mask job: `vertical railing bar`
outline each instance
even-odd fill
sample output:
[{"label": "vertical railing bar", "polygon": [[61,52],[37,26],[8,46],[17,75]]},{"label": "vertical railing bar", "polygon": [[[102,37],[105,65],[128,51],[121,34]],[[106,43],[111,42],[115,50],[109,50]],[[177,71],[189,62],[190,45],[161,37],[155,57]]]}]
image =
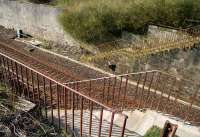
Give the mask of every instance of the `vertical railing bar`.
[{"label": "vertical railing bar", "polygon": [[89,84],[89,97],[91,97],[92,84],[92,81],[90,79]]},{"label": "vertical railing bar", "polygon": [[[150,109],[152,109],[153,106],[153,102],[154,100],[153,99],[155,98],[156,95],[156,93],[158,89],[158,84],[156,86],[154,90],[154,95],[153,94],[152,101],[151,101]],[[157,79],[155,83],[159,83],[160,80],[160,77],[161,77],[161,73],[158,73]],[[154,98],[153,97],[154,97]]]},{"label": "vertical railing bar", "polygon": [[14,90],[15,90],[17,89],[16,88],[15,77],[13,65],[13,61],[11,59],[11,67],[13,79],[13,83],[14,87],[13,93],[15,92]]},{"label": "vertical railing bar", "polygon": [[28,70],[29,69],[25,68],[26,77],[27,89],[28,99],[30,99],[29,86],[29,79],[28,76],[29,78],[28,74]]},{"label": "vertical railing bar", "polygon": [[145,106],[143,107],[147,106],[145,104],[149,102],[150,91],[151,89],[152,83],[154,79],[155,72],[153,72],[152,75],[148,89],[147,94],[147,98],[145,102],[144,103]]},{"label": "vertical railing bar", "polygon": [[147,77],[148,73],[146,71],[145,76],[142,89],[141,94],[140,100],[138,108],[140,109],[142,106],[143,99],[144,93],[144,88],[146,84]]},{"label": "vertical railing bar", "polygon": [[103,92],[102,103],[104,103],[105,93],[106,80],[106,78],[103,78]]},{"label": "vertical railing bar", "polygon": [[22,82],[22,96],[25,96],[24,91],[24,80],[23,67],[24,66],[20,65],[20,70]]},{"label": "vertical railing bar", "polygon": [[138,89],[141,77],[142,74],[140,72],[139,77],[137,83],[135,94],[135,101],[137,99]]},{"label": "vertical railing bar", "polygon": [[109,77],[108,81],[109,79],[108,83],[108,87],[107,96],[107,105],[109,101],[109,96],[110,92],[109,94],[110,90],[110,85],[111,79]]},{"label": "vertical railing bar", "polygon": [[112,132],[113,124],[114,120],[115,112],[112,112],[111,120],[109,129],[109,133],[108,137],[111,137],[112,136]]},{"label": "vertical railing bar", "polygon": [[[169,87],[171,87],[168,94],[167,100],[167,104],[171,103],[170,102],[170,100],[171,94],[173,89],[176,84],[177,81],[175,77],[173,84],[171,84],[171,86]],[[164,108],[164,113],[166,109],[166,105]]]},{"label": "vertical railing bar", "polygon": [[[177,99],[178,101],[179,96],[179,92],[181,92],[181,85],[180,81],[178,82],[177,80],[178,84],[178,87],[177,92],[175,96],[174,104],[178,104]],[[174,108],[176,110],[179,108]]]},{"label": "vertical railing bar", "polygon": [[2,57],[3,61],[3,67],[4,73],[3,74],[5,75],[5,79],[4,80],[6,86],[8,83],[8,76],[5,63],[5,59],[3,58]]},{"label": "vertical railing bar", "polygon": [[4,63],[5,68],[6,72],[5,70],[7,79],[8,85],[9,83],[9,79],[8,81],[9,77],[9,74],[8,71],[9,73],[8,69],[8,65],[6,61],[8,60],[5,58],[5,62]]},{"label": "vertical railing bar", "polygon": [[[177,102],[178,96],[179,96],[178,92],[180,91],[180,86],[181,86],[180,82],[177,81],[178,86],[178,90],[177,88],[175,98],[173,102],[175,105]],[[170,114],[173,114],[174,110],[173,112],[173,109],[177,110],[179,108],[175,107],[177,108],[173,108],[170,110]]]},{"label": "vertical railing bar", "polygon": [[75,116],[74,104],[75,106],[74,101],[74,94],[76,93],[72,92],[71,91],[72,95],[72,129],[74,132],[75,126],[75,117],[74,114]]},{"label": "vertical railing bar", "polygon": [[33,94],[32,92],[33,98],[34,103],[35,102],[35,98],[34,87],[34,80],[33,71],[31,69],[31,78],[32,84],[32,88]]},{"label": "vertical railing bar", "polygon": [[[73,132],[75,129],[75,106],[76,106],[75,102],[75,98],[76,94],[73,92],[72,93],[72,97],[73,101],[72,103],[72,107],[73,111],[72,109],[73,117]],[[75,83],[74,82],[73,85],[72,85],[74,90],[77,90],[75,89],[76,87]]]},{"label": "vertical railing bar", "polygon": [[121,137],[124,137],[125,130],[128,117],[126,116],[125,116],[122,129],[121,133]]},{"label": "vertical railing bar", "polygon": [[6,63],[7,67],[8,75],[9,79],[9,83],[11,86],[12,91],[13,89],[13,88],[11,84],[13,84],[12,79],[12,74],[10,66],[9,59],[5,58]]},{"label": "vertical railing bar", "polygon": [[6,59],[7,67],[8,67],[9,79],[11,87],[11,91],[13,91],[13,89],[12,76],[10,71],[10,67],[8,59]]},{"label": "vertical railing bar", "polygon": [[123,76],[120,76],[120,82],[118,94],[118,102],[120,102],[121,91],[122,85]]},{"label": "vertical railing bar", "polygon": [[90,115],[89,128],[89,137],[93,136],[92,135],[92,123],[93,109],[93,102],[89,103],[91,104],[90,107]]},{"label": "vertical railing bar", "polygon": [[7,79],[6,76],[6,70],[4,62],[4,57],[1,58],[1,64],[2,62],[1,66],[2,64],[2,70],[3,76],[2,74],[3,78],[3,82],[5,86],[6,84]]},{"label": "vertical railing bar", "polygon": [[18,69],[18,65],[15,61],[15,66],[16,74],[17,82],[16,80],[17,85],[16,88],[16,93],[20,92],[19,91],[19,80]]},{"label": "vertical railing bar", "polygon": [[160,97],[158,103],[156,110],[158,111],[160,106],[161,101],[163,97],[164,90],[165,88],[164,89],[165,85],[161,83],[160,85],[162,86],[161,91]]},{"label": "vertical railing bar", "polygon": [[58,115],[58,128],[60,129],[61,128],[60,125],[60,92],[58,83],[56,83],[56,89],[57,97],[57,101]]},{"label": "vertical railing bar", "polygon": [[177,82],[177,79],[175,78],[173,83],[171,87],[171,89],[167,98],[169,101],[170,99],[171,93],[173,89]]},{"label": "vertical railing bar", "polygon": [[68,119],[67,121],[68,117],[67,114],[68,104],[67,106],[68,101],[67,96],[68,98],[67,94],[68,96],[67,92],[69,91],[65,88],[64,89],[64,103],[65,117],[65,130],[67,133],[68,127],[67,128],[67,123]]},{"label": "vertical railing bar", "polygon": [[9,80],[8,81],[9,85],[11,81],[12,80],[11,75],[9,63],[7,58],[5,58],[5,63],[7,67],[6,69],[8,76]]},{"label": "vertical railing bar", "polygon": [[112,107],[115,101],[115,93],[116,85],[117,77],[115,77],[114,80],[113,88],[112,95]]},{"label": "vertical railing bar", "polygon": [[80,136],[83,137],[83,97],[81,97],[81,108],[80,121]]},{"label": "vertical railing bar", "polygon": [[40,115],[39,113],[39,117],[41,120],[41,113],[42,115],[41,108],[41,102],[40,97],[41,99],[40,95],[41,96],[39,84],[39,77],[37,72],[36,74],[37,83],[37,87],[38,101],[39,111]]},{"label": "vertical railing bar", "polygon": [[[2,68],[0,69],[1,70],[2,74],[1,74],[1,79],[0,79],[2,83],[4,81],[4,78],[3,78],[3,62],[2,61],[3,56],[0,55],[0,68]],[[2,70],[1,69],[2,69]]]},{"label": "vertical railing bar", "polygon": [[[77,111],[79,108],[79,96],[77,94],[76,102],[77,106]],[[76,90],[79,91],[79,83],[77,81],[76,86]]]},{"label": "vertical railing bar", "polygon": [[60,102],[62,102],[61,106],[65,106],[64,101],[64,95],[65,89],[66,88],[62,87],[63,88],[61,97],[62,99],[62,101]]},{"label": "vertical railing bar", "polygon": [[44,98],[45,112],[45,117],[47,120],[47,103],[46,100],[47,102],[46,91],[46,80],[44,76],[43,77],[43,86]]},{"label": "vertical railing bar", "polygon": [[198,90],[196,90],[191,99],[191,102],[189,106],[188,105],[188,109],[186,113],[185,114],[184,123],[187,121],[188,117],[189,113],[190,114],[192,107],[192,106],[194,103],[195,99],[197,95]]},{"label": "vertical railing bar", "polygon": [[[73,102],[72,97],[72,92],[70,90],[69,95],[69,100],[68,98],[69,101],[69,105],[71,109],[72,104],[72,100]],[[72,86],[69,86],[73,84],[68,84],[69,87],[72,88]]]},{"label": "vertical railing bar", "polygon": [[52,82],[53,81],[49,80],[49,84],[50,96],[51,110],[51,123],[54,124],[54,118],[53,105],[53,99],[52,86]]},{"label": "vertical railing bar", "polygon": [[103,118],[103,107],[101,107],[100,117],[99,128],[98,133],[98,137],[101,137],[102,124]]},{"label": "vertical railing bar", "polygon": [[124,91],[123,99],[122,106],[122,110],[123,110],[125,105],[126,99],[127,89],[128,85],[129,75],[126,75],[126,79]]}]

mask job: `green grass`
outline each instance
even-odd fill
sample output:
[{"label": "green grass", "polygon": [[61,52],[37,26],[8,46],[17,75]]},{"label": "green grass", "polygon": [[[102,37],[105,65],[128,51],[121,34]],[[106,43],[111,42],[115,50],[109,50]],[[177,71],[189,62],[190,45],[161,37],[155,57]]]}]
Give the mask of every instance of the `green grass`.
[{"label": "green grass", "polygon": [[[158,128],[160,127],[154,126],[151,128],[150,128],[144,136],[145,137],[160,137],[162,133],[162,129]],[[175,135],[175,137],[179,137],[177,136]]]},{"label": "green grass", "polygon": [[152,127],[152,128],[148,130],[144,137],[160,137],[161,133],[161,129],[155,126]]},{"label": "green grass", "polygon": [[122,31],[127,31],[132,32],[138,34],[145,34],[149,22],[177,27],[185,27],[190,24],[184,22],[185,19],[200,19],[200,0],[166,0],[164,4],[162,0],[99,0],[56,0],[56,5],[61,5],[65,9],[60,17],[60,21],[65,31],[71,34],[75,38],[84,42],[91,43],[95,44],[113,40],[121,37]]},{"label": "green grass", "polygon": [[[123,30],[129,30],[136,33],[144,33],[145,29],[144,29],[149,19],[147,16],[147,12],[139,12],[143,10],[143,7],[139,6],[131,0],[116,0],[118,1],[110,0],[100,0],[102,1],[85,0],[81,1],[77,0],[78,1],[69,2],[64,12],[60,17],[60,21],[63,26],[64,30],[69,33],[76,38],[84,42],[91,43],[95,43],[107,41],[112,40],[118,37],[120,37]],[[134,13],[138,15],[134,16]]]}]

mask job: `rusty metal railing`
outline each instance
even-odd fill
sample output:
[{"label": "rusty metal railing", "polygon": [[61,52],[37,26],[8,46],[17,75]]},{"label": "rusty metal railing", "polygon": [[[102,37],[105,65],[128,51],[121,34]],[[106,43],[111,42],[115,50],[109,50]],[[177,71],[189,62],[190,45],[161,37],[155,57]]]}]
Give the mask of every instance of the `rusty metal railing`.
[{"label": "rusty metal railing", "polygon": [[[110,136],[118,137],[122,137],[129,132],[126,127],[127,116],[113,109],[108,106],[101,103],[94,99],[83,94],[76,89],[71,88],[76,85],[71,85],[72,87],[67,86],[62,83],[56,81],[50,77],[46,76],[40,72],[4,54],[0,53],[0,58],[1,68],[3,73],[2,77],[4,82],[10,87],[13,94],[16,94],[29,100],[35,103],[38,107],[38,111],[37,113],[40,118],[44,118],[49,120],[52,124],[56,125],[60,128],[64,128],[69,131],[80,136],[96,136],[100,137],[105,136],[112,137]],[[120,116],[121,120],[121,124],[115,124],[115,115]],[[109,119],[104,116],[110,116]]]},{"label": "rusty metal railing", "polygon": [[163,72],[156,70],[152,70],[154,71],[149,71],[137,73],[133,73],[121,75],[110,77],[106,77],[95,79],[66,83],[68,85],[72,84],[76,84],[79,89],[78,91],[98,100],[100,102],[114,108],[120,109],[121,111],[125,110],[144,109],[149,109],[158,111],[163,113],[172,115],[182,119],[183,121],[187,121],[196,124],[200,125],[200,85],[192,81],[175,77]]}]

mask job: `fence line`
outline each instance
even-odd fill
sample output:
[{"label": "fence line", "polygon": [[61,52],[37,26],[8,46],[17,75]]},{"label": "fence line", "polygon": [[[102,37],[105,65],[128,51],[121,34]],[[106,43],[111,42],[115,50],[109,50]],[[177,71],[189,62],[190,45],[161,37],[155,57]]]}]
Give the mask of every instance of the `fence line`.
[{"label": "fence line", "polygon": [[150,109],[175,116],[181,118],[185,121],[193,122],[191,123],[196,124],[200,124],[200,89],[199,91],[200,85],[189,80],[184,79],[180,79],[163,72],[155,70],[151,71],[137,73],[133,73],[116,76],[110,77],[106,77],[94,79],[68,83],[67,85],[74,83],[79,84],[79,91],[83,93],[87,94],[86,90],[91,92],[88,95],[113,108],[117,108],[122,110],[146,109]]},{"label": "fence line", "polygon": [[[40,118],[48,119],[51,123],[56,125],[60,128],[65,127],[66,130],[71,132],[80,136],[109,136],[109,137],[118,135],[116,136],[122,137],[129,132],[126,128],[126,121],[128,117],[124,114],[120,113],[106,105],[101,103],[94,99],[83,94],[76,89],[72,88],[76,85],[72,84],[71,87],[67,86],[57,81],[18,61],[4,54],[0,53],[1,62],[1,68],[3,72],[3,81],[11,87],[12,93],[26,98],[34,103],[38,106],[38,111],[37,113]],[[115,125],[115,115],[120,115],[122,121],[123,121],[122,125]],[[104,114],[108,114],[112,117],[109,120],[105,118]]]}]

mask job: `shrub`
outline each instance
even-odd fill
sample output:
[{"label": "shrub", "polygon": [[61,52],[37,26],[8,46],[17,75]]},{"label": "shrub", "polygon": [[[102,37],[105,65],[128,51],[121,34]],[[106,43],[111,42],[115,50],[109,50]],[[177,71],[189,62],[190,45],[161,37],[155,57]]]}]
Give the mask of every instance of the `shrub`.
[{"label": "shrub", "polygon": [[84,0],[86,1],[73,2],[69,3],[69,4],[66,9],[63,13],[60,18],[60,21],[66,31],[72,34],[73,36],[86,42],[94,42],[105,41],[108,39],[110,39],[121,36],[121,31],[125,30],[137,33],[144,33],[145,31],[145,27],[149,19],[145,14],[147,13],[143,12],[140,12],[142,7],[138,7],[134,1],[130,0],[117,0],[119,1],[109,0],[94,1],[92,0]]},{"label": "shrub", "polygon": [[[197,17],[194,12],[195,11],[199,10],[195,4],[194,5],[195,0],[133,0],[77,0],[75,1],[69,0],[65,9],[60,17],[60,21],[65,31],[66,31],[76,38],[81,40],[85,42],[92,43],[102,42],[114,39],[121,36],[122,31],[127,31],[132,32],[138,34],[146,34],[149,22],[152,22],[158,24],[168,25],[176,27],[182,27],[184,23],[184,20],[192,17],[192,19],[198,18]],[[199,7],[200,7],[200,3],[196,3]]]}]

